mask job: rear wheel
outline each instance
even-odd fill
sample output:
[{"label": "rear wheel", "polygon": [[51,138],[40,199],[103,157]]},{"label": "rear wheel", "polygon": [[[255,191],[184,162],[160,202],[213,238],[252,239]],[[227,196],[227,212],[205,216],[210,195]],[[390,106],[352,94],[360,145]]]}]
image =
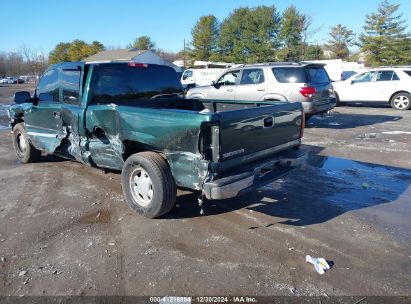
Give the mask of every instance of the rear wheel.
[{"label": "rear wheel", "polygon": [[409,93],[401,92],[396,94],[391,98],[391,99],[390,103],[392,108],[399,110],[407,110],[411,108],[411,96]]},{"label": "rear wheel", "polygon": [[39,159],[41,155],[41,151],[37,150],[30,142],[26,131],[24,127],[24,123],[17,123],[13,128],[13,145],[17,156],[21,162],[26,163],[34,162]]},{"label": "rear wheel", "polygon": [[170,169],[165,159],[158,154],[153,152],[143,152],[131,155],[126,161],[124,165],[121,178],[123,191],[125,197],[128,204],[133,210],[142,215],[149,218],[156,218],[170,211],[174,206],[176,198],[176,186]]}]

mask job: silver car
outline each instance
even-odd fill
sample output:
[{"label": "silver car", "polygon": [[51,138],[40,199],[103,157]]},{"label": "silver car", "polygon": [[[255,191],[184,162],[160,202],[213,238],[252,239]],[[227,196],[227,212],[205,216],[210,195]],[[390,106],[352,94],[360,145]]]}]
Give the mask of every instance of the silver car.
[{"label": "silver car", "polygon": [[244,65],[234,67],[227,70],[209,86],[193,88],[188,91],[186,97],[188,98],[230,100],[267,101],[301,102],[303,105],[305,113],[309,116],[314,114],[323,113],[333,108],[336,104],[336,100],[331,81],[322,64],[305,63],[301,63],[267,63]]}]

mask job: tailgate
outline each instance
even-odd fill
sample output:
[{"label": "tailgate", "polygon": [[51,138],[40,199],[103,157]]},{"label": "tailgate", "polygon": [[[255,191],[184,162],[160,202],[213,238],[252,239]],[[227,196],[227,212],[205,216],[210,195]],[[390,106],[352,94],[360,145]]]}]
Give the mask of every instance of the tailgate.
[{"label": "tailgate", "polygon": [[253,108],[228,111],[219,113],[220,117],[220,171],[228,169],[240,164],[248,163],[265,157],[299,144],[300,132],[302,115],[302,108],[300,103],[277,103]]}]

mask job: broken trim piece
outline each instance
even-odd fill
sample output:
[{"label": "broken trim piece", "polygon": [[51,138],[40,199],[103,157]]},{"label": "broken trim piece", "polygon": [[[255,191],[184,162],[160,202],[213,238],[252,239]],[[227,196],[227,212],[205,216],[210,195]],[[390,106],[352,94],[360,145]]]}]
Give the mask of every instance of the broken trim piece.
[{"label": "broken trim piece", "polygon": [[28,132],[26,133],[30,136],[41,136],[45,137],[58,138],[58,135],[54,134],[42,133],[32,132]]}]

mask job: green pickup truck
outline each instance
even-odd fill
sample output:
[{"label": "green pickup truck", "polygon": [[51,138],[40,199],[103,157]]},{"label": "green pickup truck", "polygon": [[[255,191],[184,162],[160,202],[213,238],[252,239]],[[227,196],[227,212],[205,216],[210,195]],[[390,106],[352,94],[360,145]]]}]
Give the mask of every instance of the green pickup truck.
[{"label": "green pickup truck", "polygon": [[274,102],[223,101],[184,99],[182,88],[176,73],[171,67],[133,62],[106,62],[97,63],[71,62],[51,66],[42,76],[32,97],[29,92],[17,92],[8,113],[13,135],[13,143],[17,156],[23,163],[34,162],[43,154],[53,154],[93,166],[121,171],[121,181],[125,198],[130,207],[140,214],[150,218],[158,217],[170,211],[174,206],[178,187],[198,191],[199,198],[216,199],[231,198],[260,187],[280,177],[304,162],[305,153],[299,149],[304,126],[304,114],[300,103]]}]

